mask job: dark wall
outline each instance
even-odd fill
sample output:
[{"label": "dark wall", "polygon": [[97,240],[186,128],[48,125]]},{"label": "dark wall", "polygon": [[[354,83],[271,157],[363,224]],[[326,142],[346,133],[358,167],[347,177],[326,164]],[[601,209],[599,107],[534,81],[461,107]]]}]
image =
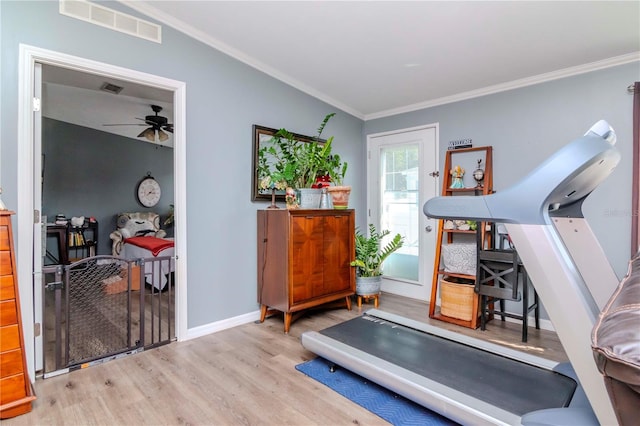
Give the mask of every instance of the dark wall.
[{"label": "dark wall", "polygon": [[[163,222],[167,214],[174,195],[173,149],[55,120],[43,118],[42,145],[44,169],[42,211],[49,223],[53,221],[56,214],[62,213],[68,218],[75,216],[95,217],[99,225],[98,254],[111,254],[111,242],[109,235],[115,228],[115,217],[119,212],[141,211],[153,211],[160,214]],[[162,194],[160,202],[152,208],[145,208],[136,201],[136,185],[147,173],[151,174],[161,186]]]}]

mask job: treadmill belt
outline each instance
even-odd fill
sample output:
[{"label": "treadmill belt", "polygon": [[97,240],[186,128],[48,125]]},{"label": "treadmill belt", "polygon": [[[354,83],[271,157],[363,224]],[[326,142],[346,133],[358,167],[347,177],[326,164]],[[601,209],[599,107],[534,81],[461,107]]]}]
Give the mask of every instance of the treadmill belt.
[{"label": "treadmill belt", "polygon": [[367,315],[364,315],[320,331],[324,335],[422,376],[520,416],[524,414],[539,409],[567,407],[577,386],[574,380],[558,373],[534,366],[398,324]]}]

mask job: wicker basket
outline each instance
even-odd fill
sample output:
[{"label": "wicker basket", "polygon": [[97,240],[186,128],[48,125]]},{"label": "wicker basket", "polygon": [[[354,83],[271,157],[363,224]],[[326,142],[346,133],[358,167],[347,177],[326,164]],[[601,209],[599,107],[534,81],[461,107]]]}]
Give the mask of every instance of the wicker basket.
[{"label": "wicker basket", "polygon": [[467,284],[451,282],[441,278],[440,283],[441,311],[442,315],[462,320],[468,321],[472,320],[473,316],[474,286]]}]

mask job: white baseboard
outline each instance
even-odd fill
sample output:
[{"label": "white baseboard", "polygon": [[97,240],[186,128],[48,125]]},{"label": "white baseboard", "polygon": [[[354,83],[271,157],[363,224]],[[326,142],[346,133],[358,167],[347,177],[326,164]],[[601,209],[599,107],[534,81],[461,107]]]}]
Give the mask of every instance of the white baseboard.
[{"label": "white baseboard", "polygon": [[[188,329],[186,334],[181,341],[185,341],[217,332],[241,325],[259,320],[261,311],[257,310],[256,311],[219,321],[192,328]],[[540,319],[540,329],[551,331],[555,331],[550,320],[546,319]],[[533,317],[529,317],[528,321],[529,327],[535,326],[535,320]],[[517,323],[521,323],[521,321],[506,317],[506,321]]]},{"label": "white baseboard", "polygon": [[210,334],[255,321],[260,319],[260,311],[256,309],[256,311],[219,321],[188,329],[186,335],[180,340],[184,341],[204,336]]}]

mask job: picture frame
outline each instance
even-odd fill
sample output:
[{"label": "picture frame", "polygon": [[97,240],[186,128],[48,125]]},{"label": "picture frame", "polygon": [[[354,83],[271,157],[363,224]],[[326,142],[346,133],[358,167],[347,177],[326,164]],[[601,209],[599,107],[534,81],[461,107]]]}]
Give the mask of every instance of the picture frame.
[{"label": "picture frame", "polygon": [[[275,134],[279,131],[276,129],[254,124],[252,127],[253,139],[253,150],[252,173],[251,186],[252,184],[251,201],[271,201],[272,197],[272,190],[261,190],[258,185],[259,184],[258,169],[258,158],[260,149],[270,142]],[[295,133],[292,133],[297,141],[308,143],[315,142],[316,138]],[[285,202],[285,190],[276,190],[275,197],[276,201]],[[318,139],[317,142],[323,145],[327,140]]]}]

